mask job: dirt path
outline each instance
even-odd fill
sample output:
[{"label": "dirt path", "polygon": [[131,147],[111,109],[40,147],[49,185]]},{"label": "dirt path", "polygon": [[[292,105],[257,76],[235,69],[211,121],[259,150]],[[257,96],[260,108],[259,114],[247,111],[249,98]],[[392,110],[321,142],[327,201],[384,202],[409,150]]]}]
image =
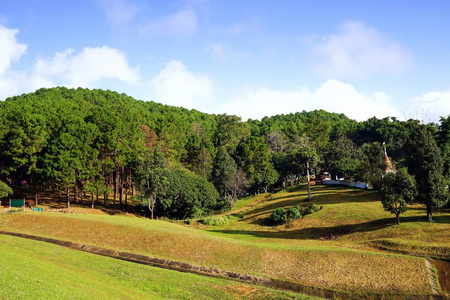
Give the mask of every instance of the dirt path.
[{"label": "dirt path", "polygon": [[268,194],[261,199],[246,206],[236,210],[232,211],[219,215],[220,216],[227,216],[232,214],[236,214],[247,210],[254,207],[256,205],[264,201],[266,201],[272,199],[272,194]]},{"label": "dirt path", "polygon": [[434,295],[439,295],[439,288],[437,284],[438,280],[438,279],[435,272],[434,271],[432,265],[428,259],[424,258],[425,266],[428,274],[431,291]]},{"label": "dirt path", "polygon": [[277,279],[268,278],[219,269],[205,266],[200,266],[187,263],[153,257],[126,252],[75,243],[49,238],[19,233],[3,231],[0,230],[0,234],[8,235],[23,238],[54,244],[76,250],[136,263],[178,271],[191,273],[205,276],[222,278],[240,281],[242,282],[261,285],[276,289],[287,290],[319,297],[333,299],[369,299],[373,300],[384,299],[418,299],[446,299],[438,295],[413,295],[389,293],[390,294],[357,294],[331,290],[328,289],[304,285],[300,283]]}]

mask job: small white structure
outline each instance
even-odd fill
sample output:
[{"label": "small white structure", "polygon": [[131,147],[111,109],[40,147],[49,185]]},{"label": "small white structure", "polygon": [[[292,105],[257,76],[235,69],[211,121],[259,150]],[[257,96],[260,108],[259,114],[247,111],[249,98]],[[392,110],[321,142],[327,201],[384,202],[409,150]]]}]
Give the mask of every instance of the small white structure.
[{"label": "small white structure", "polygon": [[356,182],[351,182],[343,180],[324,180],[323,183],[325,185],[342,185],[356,188],[365,189],[369,189],[369,185],[368,183]]}]

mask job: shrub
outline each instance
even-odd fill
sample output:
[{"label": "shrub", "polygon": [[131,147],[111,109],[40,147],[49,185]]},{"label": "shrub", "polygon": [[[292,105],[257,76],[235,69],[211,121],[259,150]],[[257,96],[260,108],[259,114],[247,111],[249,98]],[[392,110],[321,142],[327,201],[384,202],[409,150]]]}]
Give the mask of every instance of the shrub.
[{"label": "shrub", "polygon": [[298,208],[302,216],[306,215],[311,214],[320,210],[322,208],[315,204],[309,204],[308,206],[304,207],[300,207]]},{"label": "shrub", "polygon": [[286,214],[286,218],[288,221],[292,221],[301,218],[302,215],[297,207],[290,207]]},{"label": "shrub", "polygon": [[284,209],[280,207],[281,208],[278,208],[272,212],[269,218],[269,222],[272,224],[277,225],[284,224],[286,220],[286,213]]}]

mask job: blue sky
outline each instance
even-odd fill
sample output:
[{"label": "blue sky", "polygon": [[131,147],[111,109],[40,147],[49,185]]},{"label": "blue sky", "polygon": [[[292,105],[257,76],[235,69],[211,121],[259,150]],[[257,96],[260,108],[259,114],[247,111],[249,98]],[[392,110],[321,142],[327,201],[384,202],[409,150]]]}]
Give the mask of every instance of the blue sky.
[{"label": "blue sky", "polygon": [[387,1],[215,0],[146,1],[142,0],[86,0],[68,1],[46,0],[0,0],[0,99],[45,87],[60,86],[111,89],[144,100],[149,100],[210,113],[227,113],[255,119],[277,114],[317,109],[346,114],[355,120],[365,120],[370,117],[394,116],[402,120],[413,117],[425,122],[436,121],[450,113],[450,1]]}]

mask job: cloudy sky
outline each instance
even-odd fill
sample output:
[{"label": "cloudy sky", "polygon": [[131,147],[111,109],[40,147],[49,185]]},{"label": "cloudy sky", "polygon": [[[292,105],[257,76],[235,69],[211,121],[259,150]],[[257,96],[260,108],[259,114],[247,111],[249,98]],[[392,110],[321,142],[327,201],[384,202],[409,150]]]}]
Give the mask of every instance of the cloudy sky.
[{"label": "cloudy sky", "polygon": [[413,118],[426,122],[437,122],[440,116],[450,115],[450,0],[417,1],[301,0],[88,0],[67,1],[53,0],[0,0],[0,101],[14,95],[35,91],[39,88],[57,86],[97,88],[114,90],[142,100],[149,100],[206,112],[235,114],[244,118],[260,119],[264,116],[319,109],[345,114],[356,121],[374,117],[394,116],[402,120]]}]

